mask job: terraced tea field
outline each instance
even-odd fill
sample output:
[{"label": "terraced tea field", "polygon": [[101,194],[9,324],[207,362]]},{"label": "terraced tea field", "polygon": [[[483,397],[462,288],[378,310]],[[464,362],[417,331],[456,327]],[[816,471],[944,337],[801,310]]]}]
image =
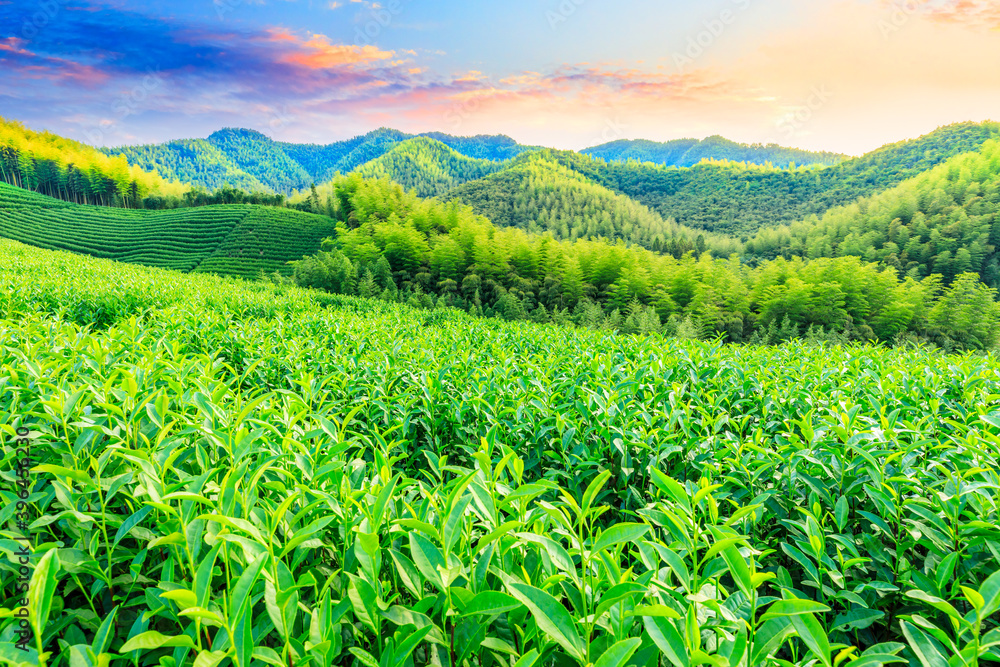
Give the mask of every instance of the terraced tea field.
[{"label": "terraced tea field", "polygon": [[255,206],[215,206],[159,211],[140,211],[76,205],[35,194],[0,183],[0,236],[46,249],[71,251],[113,260],[189,272],[194,270],[254,278],[260,271],[290,273],[287,262],[317,252],[322,239],[334,233],[334,223],[327,218],[289,210]]},{"label": "terraced tea field", "polygon": [[187,275],[32,248],[0,241],[0,421],[5,432],[0,573],[7,609],[18,590],[17,548],[30,542],[29,618],[2,621],[0,658],[13,665],[311,665],[624,666],[751,665],[985,665],[999,661],[1000,557],[1000,364],[991,356],[949,356],[926,350],[789,345],[773,348],[711,345],[471,318],[202,275]]}]

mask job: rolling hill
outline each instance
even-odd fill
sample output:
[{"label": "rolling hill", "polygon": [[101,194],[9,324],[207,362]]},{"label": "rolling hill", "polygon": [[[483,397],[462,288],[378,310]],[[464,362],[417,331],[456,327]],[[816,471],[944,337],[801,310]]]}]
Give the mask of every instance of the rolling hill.
[{"label": "rolling hill", "polygon": [[582,154],[608,161],[627,161],[632,160],[666,166],[691,167],[706,159],[735,161],[761,165],[770,164],[779,167],[786,167],[791,163],[801,166],[819,165],[831,166],[848,159],[846,155],[828,152],[815,152],[782,147],[775,144],[761,145],[750,145],[733,142],[720,136],[713,136],[703,140],[683,139],[666,142],[657,142],[645,140],[619,140],[582,150]]},{"label": "rolling hill", "polygon": [[102,149],[107,155],[125,155],[129,162],[147,170],[156,170],[166,177],[187,182],[213,190],[228,184],[245,190],[260,189],[270,192],[287,193],[330,180],[337,173],[346,173],[385,155],[395,147],[411,139],[425,137],[444,144],[457,153],[473,159],[494,161],[509,159],[535,148],[518,144],[512,138],[501,135],[494,136],[456,137],[440,133],[414,135],[384,128],[347,140],[324,145],[277,142],[254,130],[225,128],[202,140],[175,141],[157,145],[127,146]]},{"label": "rolling hill", "polygon": [[726,238],[683,227],[663,218],[638,202],[614,192],[568,168],[559,161],[557,151],[546,150],[522,156],[504,169],[484,178],[458,186],[443,196],[444,201],[458,200],[471,206],[498,226],[519,228],[531,233],[549,232],[554,238],[567,240],[605,238],[614,241],[619,239],[657,251],[664,251],[678,257],[688,251],[710,248],[718,255],[725,256],[739,250],[738,244]]},{"label": "rolling hill", "polygon": [[440,141],[425,137],[419,137],[396,144],[386,154],[359,167],[355,171],[363,176],[371,178],[388,178],[401,185],[408,190],[415,190],[418,195],[426,197],[444,195],[461,184],[482,178],[503,168],[505,163],[468,157],[454,150]]},{"label": "rolling hill", "polygon": [[260,273],[291,272],[287,262],[317,252],[322,239],[335,233],[335,224],[329,218],[287,209],[251,205],[210,206],[162,211],[139,211],[73,204],[0,183],[0,236],[46,249],[64,250],[125,262],[188,271],[203,271],[252,278]]},{"label": "rolling hill", "polygon": [[753,235],[760,229],[780,224],[789,224],[889,189],[957,155],[978,150],[987,141],[1000,136],[1000,122],[973,123],[969,122],[946,126],[917,139],[896,143],[828,168],[781,170],[739,163],[701,164],[691,168],[665,168],[647,164],[607,162],[568,152],[556,153],[558,159],[566,166],[613,191],[632,198],[668,219],[672,218],[682,225],[745,238]]},{"label": "rolling hill", "polygon": [[964,272],[975,272],[990,287],[1000,286],[1000,256],[997,251],[1000,241],[1000,140],[990,140],[978,152],[962,154],[887,191],[829,211],[821,219],[813,218],[787,226],[762,230],[747,243],[747,256],[767,259],[779,256],[812,258],[855,256],[893,268],[901,274],[920,279],[933,274],[941,275],[947,283]]}]

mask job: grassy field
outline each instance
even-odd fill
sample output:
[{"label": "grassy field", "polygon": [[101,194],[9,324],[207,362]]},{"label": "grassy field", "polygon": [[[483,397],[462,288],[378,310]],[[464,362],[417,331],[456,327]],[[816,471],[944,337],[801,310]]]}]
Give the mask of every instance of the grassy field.
[{"label": "grassy field", "polygon": [[17,551],[25,535],[32,546],[28,620],[6,618],[0,636],[0,658],[12,664],[238,666],[625,665],[980,665],[998,660],[1000,369],[993,356],[948,356],[924,350],[788,345],[777,348],[710,345],[478,319],[205,275],[190,275],[41,250],[3,240],[0,249],[0,406],[4,427],[3,608],[20,595]]},{"label": "grassy field", "polygon": [[141,211],[71,204],[0,183],[0,236],[46,249],[70,251],[118,261],[185,271],[208,271],[225,275],[256,277],[260,271],[290,273],[287,262],[317,252],[323,238],[333,235],[336,226],[329,218],[285,209],[247,205],[211,206],[161,211]]}]

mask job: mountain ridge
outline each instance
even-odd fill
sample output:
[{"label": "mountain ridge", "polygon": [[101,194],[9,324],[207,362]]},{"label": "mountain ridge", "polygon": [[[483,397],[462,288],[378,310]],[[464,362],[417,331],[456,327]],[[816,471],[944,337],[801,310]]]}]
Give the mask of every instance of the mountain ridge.
[{"label": "mountain ridge", "polygon": [[[383,127],[361,135],[327,144],[280,142],[257,130],[242,128],[223,128],[202,139],[182,139],[156,144],[102,148],[98,149],[110,156],[125,155],[129,162],[147,170],[156,170],[166,178],[178,180],[190,179],[191,184],[212,190],[228,185],[242,189],[256,188],[285,194],[330,180],[336,173],[348,173],[367,163],[382,157],[398,145],[414,139],[427,138],[440,142],[464,157],[496,162],[510,160],[525,153],[545,149],[541,146],[523,145],[507,135],[456,136],[440,132],[413,134]],[[743,161],[784,166],[795,160],[797,164],[817,165],[836,164],[843,156],[832,153],[816,153],[777,146],[749,146],[716,136],[701,141],[684,139],[663,143],[640,140],[631,143],[646,146],[673,147],[665,150],[684,149],[670,166],[692,166],[706,159]],[[622,142],[613,142],[577,152],[618,162],[630,159],[657,163],[656,156],[641,152],[611,149]],[[211,155],[218,164],[211,168],[191,165],[191,147],[197,147],[203,160]],[[222,154],[216,156],[209,146]]]}]

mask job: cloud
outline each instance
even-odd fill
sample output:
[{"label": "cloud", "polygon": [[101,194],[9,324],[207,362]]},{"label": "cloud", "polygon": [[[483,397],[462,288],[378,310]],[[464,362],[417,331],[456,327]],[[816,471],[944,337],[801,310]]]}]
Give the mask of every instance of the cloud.
[{"label": "cloud", "polygon": [[995,0],[880,0],[883,7],[905,14],[916,14],[938,22],[956,24],[979,29],[1000,30],[1000,7]]},{"label": "cloud", "polygon": [[331,43],[327,36],[319,34],[311,34],[307,39],[299,37],[282,28],[273,28],[268,31],[273,42],[290,46],[289,51],[279,56],[278,61],[311,69],[330,69],[387,60],[396,57],[393,51],[383,51],[372,45],[341,45]]},{"label": "cloud", "polygon": [[[743,142],[767,141],[857,153],[889,141],[920,134],[946,122],[981,118],[1000,106],[1000,41],[994,30],[999,9],[995,2],[968,0],[893,0],[910,8],[899,17],[890,0],[830,0],[795,5],[794,14],[777,21],[751,17],[730,29],[680,72],[669,55],[658,61],[612,61],[612,57],[547,66],[525,57],[517,67],[469,58],[459,67],[460,49],[452,52],[451,66],[419,43],[406,44],[394,49],[340,43],[329,35],[278,25],[249,28],[236,20],[222,25],[109,8],[99,0],[60,0],[60,14],[29,35],[14,30],[0,39],[0,103],[6,112],[75,136],[106,119],[116,120],[114,142],[136,137],[159,141],[177,134],[241,125],[280,132],[283,139],[325,142],[386,125],[413,132],[439,130],[462,134],[503,132],[529,143],[579,148],[613,138],[664,139],[722,134]],[[0,1],[0,25],[18,27],[31,20],[34,5]],[[333,0],[332,4],[364,12],[377,9],[370,0]],[[142,80],[154,75],[161,84],[146,91]],[[115,117],[124,100],[129,114]]]}]

